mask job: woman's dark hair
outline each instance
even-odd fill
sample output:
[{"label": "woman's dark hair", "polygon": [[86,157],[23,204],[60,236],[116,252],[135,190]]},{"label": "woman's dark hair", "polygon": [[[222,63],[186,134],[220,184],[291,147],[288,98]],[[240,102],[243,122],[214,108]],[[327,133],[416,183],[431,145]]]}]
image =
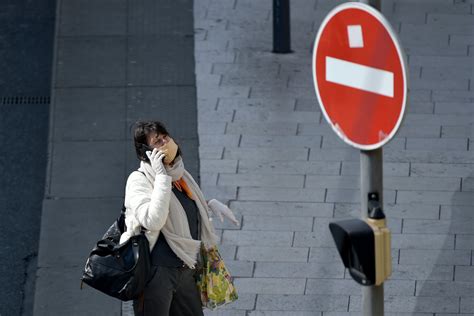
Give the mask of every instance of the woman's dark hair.
[{"label": "woman's dark hair", "polygon": [[[139,121],[134,124],[134,129],[133,133],[134,137],[134,144],[136,153],[138,159],[149,163],[149,160],[145,152],[146,152],[143,145],[148,146],[147,141],[147,136],[151,133],[156,133],[159,135],[163,135],[170,136],[170,135],[164,125],[164,124],[158,121]],[[178,145],[177,157],[181,155],[181,151]]]}]

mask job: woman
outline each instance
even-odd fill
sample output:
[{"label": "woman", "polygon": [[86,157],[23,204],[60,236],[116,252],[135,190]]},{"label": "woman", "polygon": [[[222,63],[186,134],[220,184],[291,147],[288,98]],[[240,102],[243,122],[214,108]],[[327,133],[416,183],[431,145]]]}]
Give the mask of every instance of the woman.
[{"label": "woman", "polygon": [[139,169],[130,174],[127,181],[125,195],[126,217],[125,221],[127,230],[121,237],[120,243],[126,241],[129,237],[138,234],[143,227],[150,244],[152,268],[152,276],[146,287],[142,298],[133,302],[135,315],[174,316],[190,316],[203,315],[200,294],[197,288],[194,274],[200,252],[201,242],[207,248],[217,244],[217,237],[208,215],[209,208],[223,220],[222,214],[238,225],[237,221],[231,211],[223,204],[215,200],[211,200],[208,205],[200,189],[192,177],[185,169],[179,148],[161,123],[156,121],[136,122],[134,133],[134,141],[137,157],[141,160]]}]

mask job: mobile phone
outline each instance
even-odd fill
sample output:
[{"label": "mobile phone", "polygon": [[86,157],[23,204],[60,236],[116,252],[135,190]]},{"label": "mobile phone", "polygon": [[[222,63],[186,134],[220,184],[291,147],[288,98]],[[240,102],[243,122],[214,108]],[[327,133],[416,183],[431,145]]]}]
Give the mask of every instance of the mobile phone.
[{"label": "mobile phone", "polygon": [[141,156],[146,160],[144,161],[149,161],[147,154],[146,156],[146,151],[150,151],[153,152],[154,148],[145,144],[141,144],[141,148],[140,146],[141,152]]}]

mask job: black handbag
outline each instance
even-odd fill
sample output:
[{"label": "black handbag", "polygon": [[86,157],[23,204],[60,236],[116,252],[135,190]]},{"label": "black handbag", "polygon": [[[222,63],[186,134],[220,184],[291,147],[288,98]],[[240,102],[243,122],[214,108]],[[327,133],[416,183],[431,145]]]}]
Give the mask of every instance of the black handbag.
[{"label": "black handbag", "polygon": [[149,243],[144,233],[143,228],[139,235],[133,236],[123,244],[119,244],[120,237],[125,229],[125,207],[123,207],[121,214],[118,219],[114,222],[101,239],[91,251],[84,268],[81,284],[85,283],[94,288],[106,294],[124,301],[138,299],[142,293],[144,288],[150,277],[151,265]]}]

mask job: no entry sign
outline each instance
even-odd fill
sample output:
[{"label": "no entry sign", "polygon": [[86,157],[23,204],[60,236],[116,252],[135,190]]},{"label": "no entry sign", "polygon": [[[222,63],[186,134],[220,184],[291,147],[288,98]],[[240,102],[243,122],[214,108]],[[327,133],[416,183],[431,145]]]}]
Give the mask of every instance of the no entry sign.
[{"label": "no entry sign", "polygon": [[347,143],[359,149],[370,150],[381,147],[394,136],[403,118],[407,96],[407,81],[405,57],[394,32],[388,22],[378,11],[367,5],[361,3],[349,2],[336,7],[324,19],[316,37],[313,53],[313,77],[317,96],[323,113],[334,131]]}]

